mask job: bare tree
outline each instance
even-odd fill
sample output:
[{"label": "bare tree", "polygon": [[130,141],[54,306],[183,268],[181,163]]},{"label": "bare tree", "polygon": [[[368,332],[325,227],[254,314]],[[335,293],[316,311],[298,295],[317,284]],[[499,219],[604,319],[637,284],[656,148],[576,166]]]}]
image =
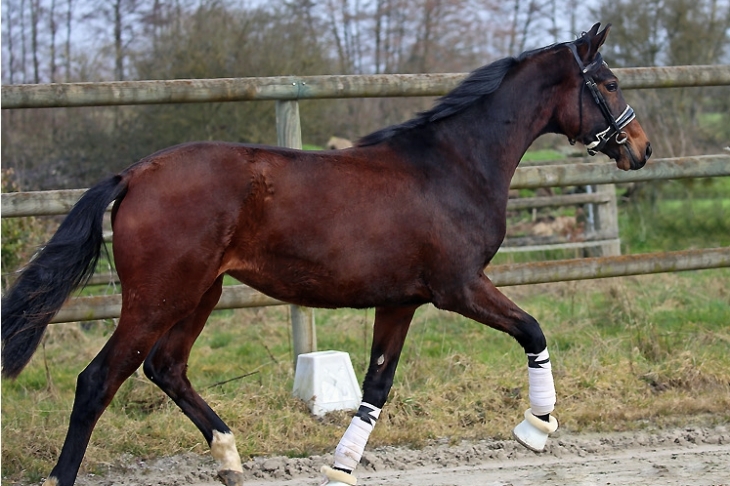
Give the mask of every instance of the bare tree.
[{"label": "bare tree", "polygon": [[386,0],[376,0],[375,18],[374,37],[375,52],[374,53],[374,63],[375,73],[378,74],[382,72],[383,44],[383,20]]},{"label": "bare tree", "polygon": [[31,30],[31,43],[33,67],[33,82],[37,84],[40,80],[39,63],[40,63],[39,52],[39,38],[38,40],[39,33],[38,29],[41,15],[41,0],[30,0]]},{"label": "bare tree", "polygon": [[91,5],[91,10],[82,18],[96,22],[96,28],[101,36],[110,36],[110,44],[106,44],[111,50],[111,61],[114,80],[124,80],[127,76],[127,67],[130,45],[134,42],[136,29],[139,25],[144,0],[95,0]]},{"label": "bare tree", "polygon": [[376,21],[379,25],[377,33],[379,39],[376,43],[378,48],[376,55],[376,68],[377,72],[391,73],[400,71],[403,64],[405,40],[407,28],[406,21],[409,17],[408,8],[408,3],[401,0],[384,0],[378,4],[380,9],[375,11]]},{"label": "bare tree", "polygon": [[57,32],[56,13],[56,0],[50,0],[50,6],[48,11],[49,29],[50,35],[49,70],[50,82],[56,82],[57,70],[56,55],[56,36]]},{"label": "bare tree", "polygon": [[413,51],[411,55],[413,65],[415,70],[422,72],[428,72],[429,60],[429,56],[432,46],[434,30],[437,28],[435,24],[439,21],[442,14],[443,0],[426,0],[422,6],[421,22],[418,26],[418,35],[413,47]]},{"label": "bare tree", "polygon": [[20,9],[20,19],[21,53],[21,57],[20,62],[22,73],[23,83],[27,83],[26,58],[27,60],[26,41],[25,10],[25,0],[21,0]]},{"label": "bare tree", "polygon": [[71,81],[71,45],[72,31],[73,9],[74,4],[72,0],[67,0],[67,6],[65,20],[66,34],[65,38],[64,53],[65,81],[67,82]]},{"label": "bare tree", "polygon": [[[340,11],[334,0],[328,0],[327,6],[330,30],[334,40],[338,55],[341,73],[348,73],[351,69],[351,61],[349,58],[346,43],[346,36],[344,41],[341,32],[340,24],[346,24],[346,16],[341,23],[338,19],[338,11]],[[343,4],[346,3],[346,0],[341,0]]]},{"label": "bare tree", "polygon": [[111,0],[111,4],[113,15],[114,37],[115,64],[114,79],[119,80],[124,80],[124,45],[122,37],[123,16],[122,7],[123,0]]},{"label": "bare tree", "polygon": [[4,25],[7,27],[4,33],[5,40],[4,44],[8,52],[6,72],[8,72],[8,79],[10,84],[14,84],[15,79],[14,75],[16,66],[13,26],[15,22],[14,12],[15,13],[14,3],[8,2],[3,10],[5,15],[4,20]]},{"label": "bare tree", "polygon": [[551,25],[548,31],[551,37],[552,37],[553,43],[557,43],[560,39],[560,28],[558,27],[557,16],[558,15],[557,0],[549,0],[545,3],[549,9]]},{"label": "bare tree", "polygon": [[518,26],[520,11],[521,0],[513,0],[513,12],[512,17],[509,47],[509,53],[512,54],[516,53],[516,49],[518,30]]}]

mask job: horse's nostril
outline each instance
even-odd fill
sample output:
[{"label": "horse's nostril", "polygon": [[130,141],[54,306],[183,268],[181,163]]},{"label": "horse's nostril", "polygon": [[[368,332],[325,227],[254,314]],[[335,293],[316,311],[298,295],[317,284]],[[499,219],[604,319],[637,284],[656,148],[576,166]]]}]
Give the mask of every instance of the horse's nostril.
[{"label": "horse's nostril", "polygon": [[646,159],[648,159],[651,157],[652,153],[652,148],[650,143],[647,144],[646,153]]}]

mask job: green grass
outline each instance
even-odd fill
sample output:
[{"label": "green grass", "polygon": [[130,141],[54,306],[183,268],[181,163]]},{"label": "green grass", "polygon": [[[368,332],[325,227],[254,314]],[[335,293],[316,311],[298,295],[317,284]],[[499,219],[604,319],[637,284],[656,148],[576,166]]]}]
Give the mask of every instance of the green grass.
[{"label": "green grass", "polygon": [[640,253],[654,251],[669,251],[694,248],[730,246],[730,177],[722,177],[703,181],[695,181],[691,186],[675,181],[664,185],[654,200],[643,200],[622,205],[619,210],[619,227],[623,253]]},{"label": "green grass", "polygon": [[530,150],[526,152],[521,160],[523,162],[528,162],[547,161],[558,160],[564,158],[564,155],[560,152],[553,149],[542,149],[538,150]]},{"label": "green grass", "polygon": [[698,120],[700,129],[711,138],[719,141],[726,140],[730,133],[728,126],[730,126],[730,117],[729,113],[717,112],[705,113],[700,115]]}]

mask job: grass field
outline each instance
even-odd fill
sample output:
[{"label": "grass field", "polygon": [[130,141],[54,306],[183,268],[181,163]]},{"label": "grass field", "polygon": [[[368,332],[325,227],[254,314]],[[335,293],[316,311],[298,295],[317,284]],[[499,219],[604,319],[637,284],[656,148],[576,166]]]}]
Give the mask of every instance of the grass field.
[{"label": "grass field", "polygon": [[[730,269],[505,288],[504,292],[541,322],[549,341],[558,396],[557,415],[563,428],[570,431],[624,430],[648,426],[730,422]],[[506,438],[527,406],[527,378],[524,353],[510,337],[457,316],[425,306],[416,314],[389,401],[371,439],[370,446],[388,444],[418,447],[442,437],[452,441],[490,437]],[[195,346],[190,363],[190,379],[236,433],[239,450],[244,457],[272,454],[299,456],[332,451],[349,421],[350,413],[338,412],[319,420],[310,416],[304,404],[291,396],[293,377],[288,307],[266,308],[216,312]],[[28,368],[16,381],[2,380],[2,484],[36,481],[48,474],[59,454],[72,404],[75,378],[105,342],[115,323],[98,322],[85,329],[75,324],[53,325]],[[124,453],[146,458],[192,451],[206,455],[209,451],[201,435],[172,403],[140,373],[125,384],[98,424],[82,467],[87,471],[101,471]],[[633,252],[730,245],[729,188],[722,178],[685,198],[682,187],[664,186],[657,201],[622,205],[620,222],[624,251]],[[373,310],[316,311],[319,349],[347,350],[360,380],[367,365]]]}]

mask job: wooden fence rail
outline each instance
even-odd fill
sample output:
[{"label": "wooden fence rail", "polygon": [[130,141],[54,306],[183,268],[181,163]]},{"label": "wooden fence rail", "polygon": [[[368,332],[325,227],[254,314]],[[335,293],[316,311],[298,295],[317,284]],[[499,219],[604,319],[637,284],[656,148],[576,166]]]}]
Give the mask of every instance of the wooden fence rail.
[{"label": "wooden fence rail", "polygon": [[[89,83],[66,83],[2,86],[2,109],[154,104],[270,100],[292,100],[379,97],[411,97],[444,95],[464,79],[466,73],[442,74],[407,74],[292,76],[253,78],[186,79],[174,80],[124,81]],[[730,65],[707,65],[630,68],[618,68],[613,71],[621,81],[622,89],[633,89],[730,85]]]},{"label": "wooden fence rail", "polygon": [[[730,154],[707,155],[650,160],[644,168],[638,171],[619,171],[614,162],[601,162],[581,164],[569,164],[518,168],[509,187],[514,189],[597,184],[608,184],[673,179],[730,176]],[[11,217],[66,214],[80,197],[86,189],[6,193],[0,195],[2,206],[2,218]],[[591,200],[600,201],[603,196],[599,194],[582,194],[578,195],[565,196],[566,201],[549,198],[534,198],[538,201],[523,202],[516,200],[509,202],[509,209],[555,205],[564,203],[575,204]]]},{"label": "wooden fence rail", "polygon": [[[656,254],[644,254],[538,262],[518,264],[498,265],[487,267],[486,272],[497,286],[507,286],[622,276],[703,269],[730,267],[730,247],[721,248],[679,251]],[[82,297],[71,299],[54,318],[51,322],[56,323],[113,318],[119,317],[121,306],[121,294],[104,296]],[[267,296],[244,285],[225,286],[216,309],[240,308],[281,305],[285,303]]]}]

